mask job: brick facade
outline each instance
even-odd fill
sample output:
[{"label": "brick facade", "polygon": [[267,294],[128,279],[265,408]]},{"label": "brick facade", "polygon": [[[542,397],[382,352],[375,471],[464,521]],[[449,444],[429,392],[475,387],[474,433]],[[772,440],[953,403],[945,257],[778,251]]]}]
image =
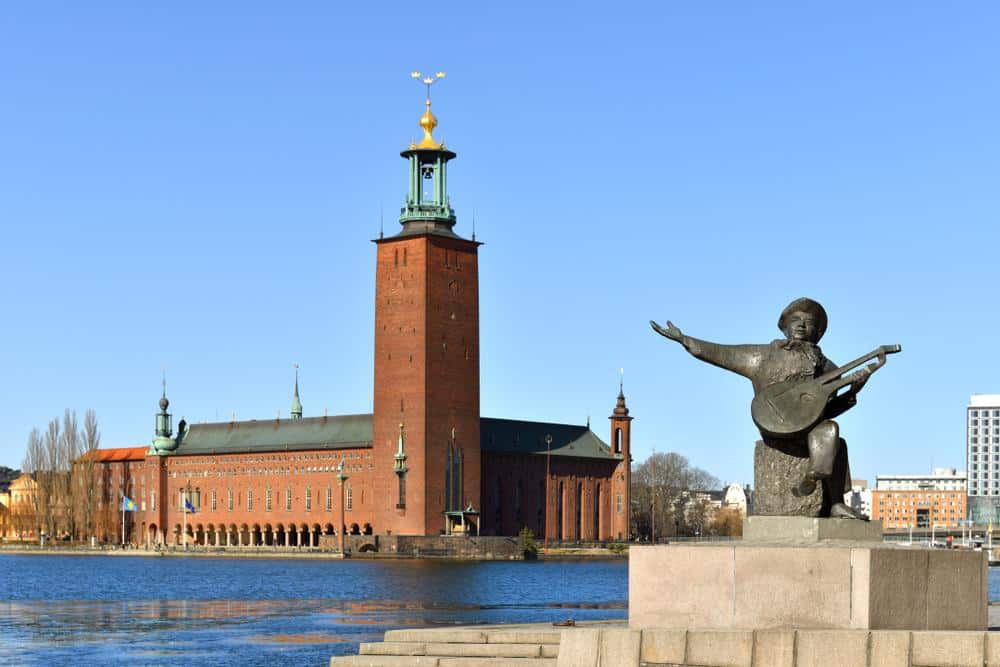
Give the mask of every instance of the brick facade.
[{"label": "brick facade", "polygon": [[[320,535],[371,533],[387,536],[433,536],[463,530],[470,534],[515,535],[526,526],[538,535],[567,540],[625,539],[629,536],[630,420],[621,392],[611,420],[611,447],[584,426],[482,419],[480,415],[478,242],[455,235],[443,177],[444,164],[455,155],[441,147],[433,149],[438,182],[433,206],[445,216],[421,223],[422,199],[418,196],[407,204],[418,221],[405,223],[401,234],[376,240],[373,414],[302,419],[296,380],[296,419],[179,426],[177,437],[171,437],[167,397],[161,398],[156,437],[150,450],[105,456],[99,469],[108,506],[119,510],[122,493],[135,500],[139,510],[126,516],[126,534],[135,544],[184,542],[211,545],[318,545]],[[411,193],[431,164],[413,150],[402,153],[411,160]],[[341,498],[338,469],[349,477],[343,488],[345,521],[340,522]],[[121,528],[120,511],[110,518],[105,534]],[[194,514],[183,514],[183,492],[196,508]],[[493,430],[487,441],[483,432],[487,425]]]}]

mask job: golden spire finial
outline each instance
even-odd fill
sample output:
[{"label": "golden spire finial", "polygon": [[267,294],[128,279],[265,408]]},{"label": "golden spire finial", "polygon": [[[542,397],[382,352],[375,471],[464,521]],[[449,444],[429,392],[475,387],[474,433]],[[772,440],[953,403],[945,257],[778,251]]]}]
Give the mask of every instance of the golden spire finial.
[{"label": "golden spire finial", "polygon": [[437,124],[437,120],[431,111],[431,103],[430,90],[431,86],[439,80],[445,77],[446,73],[442,71],[437,72],[433,75],[424,76],[418,71],[412,71],[409,76],[414,79],[425,85],[427,89],[426,105],[426,109],[419,122],[424,132],[424,136],[416,148],[438,149],[442,147],[433,138],[432,133]]}]

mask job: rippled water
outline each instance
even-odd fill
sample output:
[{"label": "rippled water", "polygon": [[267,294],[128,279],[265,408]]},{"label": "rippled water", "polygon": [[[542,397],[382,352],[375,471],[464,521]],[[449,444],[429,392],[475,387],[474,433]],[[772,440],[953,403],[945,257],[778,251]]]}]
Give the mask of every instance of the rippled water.
[{"label": "rippled water", "polygon": [[0,555],[0,664],[69,664],[228,665],[273,664],[279,660],[294,664],[325,665],[331,655],[356,653],[358,642],[379,640],[387,629],[455,624],[536,622],[566,619],[591,620],[627,617],[627,563],[623,561],[497,562],[270,560],[88,556]]}]

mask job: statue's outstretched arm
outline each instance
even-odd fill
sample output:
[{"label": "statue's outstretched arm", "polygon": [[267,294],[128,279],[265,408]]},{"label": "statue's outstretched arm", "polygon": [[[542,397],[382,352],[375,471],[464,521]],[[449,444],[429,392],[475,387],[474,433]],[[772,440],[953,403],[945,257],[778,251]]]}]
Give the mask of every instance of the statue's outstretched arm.
[{"label": "statue's outstretched arm", "polygon": [[752,379],[759,367],[766,346],[756,345],[725,345],[702,340],[684,334],[672,322],[668,321],[665,328],[652,321],[650,326],[658,333],[669,339],[680,343],[690,354],[706,362]]}]

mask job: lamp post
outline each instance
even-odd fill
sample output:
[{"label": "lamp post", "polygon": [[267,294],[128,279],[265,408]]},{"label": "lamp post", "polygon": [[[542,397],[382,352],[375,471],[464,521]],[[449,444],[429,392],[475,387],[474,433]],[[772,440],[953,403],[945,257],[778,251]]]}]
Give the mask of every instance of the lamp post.
[{"label": "lamp post", "polygon": [[337,466],[337,478],[340,489],[340,521],[339,540],[340,550],[342,557],[346,556],[345,547],[345,534],[346,530],[345,517],[345,483],[348,477],[344,472],[343,463],[342,459]]},{"label": "lamp post", "polygon": [[550,531],[548,525],[550,523],[548,520],[549,512],[548,503],[550,496],[550,451],[552,439],[551,434],[546,434],[545,441],[547,449],[546,460],[546,487],[545,510],[546,524],[544,528],[545,532],[545,537],[544,550],[547,555],[549,536]]},{"label": "lamp post", "polygon": [[183,526],[182,530],[183,536],[183,547],[185,551],[187,549],[186,519],[188,498],[191,496],[191,483],[189,479],[184,489],[184,493],[182,497],[182,506]]}]

